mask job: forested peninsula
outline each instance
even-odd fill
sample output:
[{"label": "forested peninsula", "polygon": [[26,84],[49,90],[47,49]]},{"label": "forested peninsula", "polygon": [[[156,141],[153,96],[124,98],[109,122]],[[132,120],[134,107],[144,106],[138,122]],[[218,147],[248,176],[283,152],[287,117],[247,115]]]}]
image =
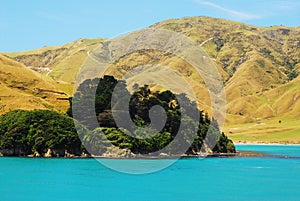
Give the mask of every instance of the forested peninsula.
[{"label": "forested peninsula", "polygon": [[[211,129],[214,134],[218,139],[214,148],[210,149],[204,145],[206,153],[235,153],[235,148],[233,143],[219,128],[216,122],[212,119],[203,111],[198,109],[196,103],[192,102],[185,94],[174,94],[170,91],[151,91],[149,86],[135,86],[134,93],[130,94],[126,87],[126,82],[122,80],[118,80],[111,76],[106,75],[102,78],[96,78],[92,80],[85,80],[78,88],[78,90],[70,100],[70,108],[66,114],[48,110],[34,110],[30,111],[22,110],[14,110],[0,116],[0,156],[7,156],[57,157],[87,157],[94,156],[118,158],[122,157],[127,158],[138,157],[143,154],[151,154],[165,147],[175,139],[179,129],[183,127],[183,133],[189,133],[189,125],[198,125],[196,137],[192,139],[187,138],[183,141],[175,142],[190,144],[189,148],[186,150],[185,155],[195,156],[203,150],[202,146],[208,130]],[[111,100],[113,92],[118,83],[121,88],[122,97],[130,97],[129,108],[129,114],[132,121],[138,128],[134,130],[128,129],[117,126],[112,113],[112,107],[116,107],[123,108],[120,105],[116,106],[111,104]],[[162,106],[166,114],[165,126],[153,137],[148,134],[156,131],[146,127],[152,123],[149,116],[150,109],[156,105]],[[199,114],[199,122],[195,122],[190,111],[197,111]],[[82,114],[83,119],[73,119],[73,110]],[[98,125],[89,125],[90,118],[96,118],[98,121]],[[184,101],[191,108],[181,108],[179,102]],[[165,156],[172,156],[178,154],[170,150],[165,152]],[[84,114],[93,109],[96,116],[92,117]],[[88,106],[92,96],[95,107],[90,109]]]}]

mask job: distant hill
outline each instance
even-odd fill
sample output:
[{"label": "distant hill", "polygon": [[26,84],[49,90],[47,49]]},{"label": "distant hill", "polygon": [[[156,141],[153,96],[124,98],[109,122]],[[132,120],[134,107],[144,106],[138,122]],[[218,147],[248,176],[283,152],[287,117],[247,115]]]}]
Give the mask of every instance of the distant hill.
[{"label": "distant hill", "polygon": [[68,94],[71,95],[73,91],[73,87],[72,86],[76,76],[78,70],[87,57],[87,53],[97,47],[104,39],[79,39],[79,40],[66,44],[62,46],[52,47],[45,47],[35,50],[28,51],[24,52],[4,53],[9,57],[15,60],[36,71],[38,71],[42,74],[50,78],[56,82],[57,86]]},{"label": "distant hill", "polygon": [[[210,56],[218,68],[224,80],[227,97],[227,122],[231,125],[250,123],[259,124],[262,120],[277,119],[293,119],[300,123],[300,81],[299,77],[300,71],[300,29],[282,26],[260,27],[227,20],[205,17],[192,17],[179,19],[171,19],[157,23],[150,27],[154,28],[167,29],[184,34],[199,43]],[[78,70],[87,57],[89,52],[102,43],[105,39],[81,39],[59,47],[47,47],[26,52],[12,53],[4,53],[8,57],[1,56],[8,61],[12,67],[25,69],[25,65],[37,72],[29,71],[38,78],[41,73],[46,83],[70,95],[72,94],[72,86]],[[158,64],[167,65],[177,70],[186,77],[188,81],[195,90],[198,97],[200,107],[207,109],[210,103],[209,95],[200,77],[195,74],[189,64],[176,57],[151,51],[145,53],[137,52],[125,56],[112,66],[107,73],[119,78],[124,72],[143,64]],[[136,79],[148,79],[136,76]],[[157,73],[163,70],[157,68]],[[10,90],[17,90],[10,87]],[[235,133],[231,128],[230,132]]]}]

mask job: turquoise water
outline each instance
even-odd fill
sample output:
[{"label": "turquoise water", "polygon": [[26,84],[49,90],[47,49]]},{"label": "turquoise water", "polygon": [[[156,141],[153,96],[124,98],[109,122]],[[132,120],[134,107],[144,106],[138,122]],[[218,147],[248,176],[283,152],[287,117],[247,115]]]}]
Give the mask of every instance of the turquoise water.
[{"label": "turquoise water", "polygon": [[[262,146],[244,145],[238,146],[238,150],[251,150],[283,156],[294,156],[290,158],[278,157],[246,158],[212,158],[202,159],[192,158],[179,160],[168,168],[158,172],[144,175],[130,175],[121,173],[108,169],[93,159],[49,159],[27,158],[0,158],[0,201],[21,200],[21,201],[44,200],[115,200],[211,200],[300,200],[300,160],[296,157],[300,157],[300,146]],[[150,166],[161,161],[158,160],[132,160],[131,163],[143,163]],[[121,166],[129,160],[119,160]]]}]

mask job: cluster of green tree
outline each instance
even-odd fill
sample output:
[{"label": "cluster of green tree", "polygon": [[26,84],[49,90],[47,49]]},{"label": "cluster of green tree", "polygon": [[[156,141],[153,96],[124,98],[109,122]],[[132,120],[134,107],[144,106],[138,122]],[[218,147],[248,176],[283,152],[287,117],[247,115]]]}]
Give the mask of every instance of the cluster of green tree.
[{"label": "cluster of green tree", "polygon": [[[156,92],[152,92],[147,85],[140,87],[135,86],[136,90],[132,95],[126,90],[126,81],[119,81],[111,76],[105,76],[102,78],[98,78],[91,80],[85,80],[79,87],[77,92],[71,100],[71,107],[68,112],[70,116],[74,115],[77,120],[91,130],[95,130],[86,138],[92,138],[95,140],[88,140],[88,151],[93,152],[101,149],[96,146],[103,147],[106,142],[102,141],[106,139],[112,144],[121,148],[129,149],[136,154],[140,153],[144,154],[151,153],[162,149],[175,140],[177,135],[181,134],[184,136],[175,142],[178,146],[190,145],[186,153],[195,153],[200,152],[208,131],[210,134],[210,138],[215,138],[217,142],[212,150],[215,152],[235,152],[235,148],[231,140],[226,137],[224,133],[220,132],[217,124],[214,120],[210,120],[206,114],[202,111],[198,110],[197,105],[188,99],[185,94],[174,95],[171,91]],[[166,119],[158,112],[150,115],[152,106],[160,106],[165,112]],[[150,126],[153,120],[161,120],[164,124],[163,128],[158,130]],[[96,125],[94,120],[97,116],[98,121]],[[112,93],[116,98],[112,101]],[[150,135],[156,132],[156,135]],[[170,150],[170,154],[177,154],[171,152]],[[196,130],[192,129],[196,127]]]},{"label": "cluster of green tree", "polygon": [[56,112],[47,110],[36,110],[32,111],[14,110],[0,116],[0,151],[6,155],[28,155],[36,152],[42,155],[46,153],[48,149],[52,150],[54,155],[64,156],[65,152],[66,151],[73,154],[80,155],[82,152],[82,146],[74,125],[73,119],[64,114],[60,114]]}]

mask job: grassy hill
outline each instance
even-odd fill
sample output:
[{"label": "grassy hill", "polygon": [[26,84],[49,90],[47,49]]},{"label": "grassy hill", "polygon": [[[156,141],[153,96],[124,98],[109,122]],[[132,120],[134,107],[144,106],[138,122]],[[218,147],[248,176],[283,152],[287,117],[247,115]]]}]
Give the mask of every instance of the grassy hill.
[{"label": "grassy hill", "polygon": [[[215,63],[224,80],[227,99],[227,118],[226,131],[236,140],[247,138],[252,141],[288,142],[292,139],[300,141],[300,88],[300,44],[300,29],[281,26],[265,27],[259,27],[227,20],[205,17],[190,17],[192,18],[171,19],[154,24],[152,28],[166,29],[185,34],[201,45]],[[37,50],[15,53],[4,53],[12,59],[4,58],[10,62],[17,61],[10,66],[19,66],[31,68],[31,73],[44,80],[50,85],[59,90],[71,95],[76,74],[90,52],[105,40],[103,39],[81,39],[59,47],[45,47]],[[130,70],[143,65],[165,65],[181,73],[194,89],[198,98],[199,106],[209,111],[210,99],[202,79],[195,73],[190,65],[178,57],[154,51],[133,52],[123,57],[110,67],[107,73],[119,78]],[[151,72],[149,72],[149,78],[137,75],[129,82],[129,89],[137,79],[146,82],[150,80]],[[166,73],[163,68],[156,67],[156,72],[162,75]],[[267,137],[268,133],[275,134],[282,137]],[[156,85],[150,85],[154,88],[161,90]],[[5,94],[10,90],[17,91],[10,87]],[[293,139],[289,137],[291,132]]]},{"label": "grassy hill", "polygon": [[300,97],[299,77],[300,67],[300,34],[299,29],[281,26],[277,26],[264,28],[231,21],[206,17],[192,17],[194,18],[172,19],[157,23],[153,27],[163,28],[183,33],[202,44],[204,48],[215,62],[221,71],[224,79],[228,105],[227,106],[227,123],[225,126],[228,133],[232,134],[231,138],[237,141],[241,139],[250,141],[287,142],[296,141],[300,142]]},{"label": "grassy hill", "polygon": [[0,113],[4,113],[16,108],[23,109],[54,109],[60,111],[65,111],[68,105],[68,100],[65,100],[69,97],[63,92],[58,90],[56,86],[49,80],[44,76],[26,67],[20,63],[10,59],[5,56],[0,54],[0,101]]},{"label": "grassy hill", "polygon": [[73,83],[76,77],[76,75],[83,62],[86,60],[88,52],[96,48],[103,39],[79,39],[79,40],[66,44],[62,46],[52,47],[45,47],[35,50],[28,51],[24,52],[10,53],[4,53],[9,57],[25,65],[33,70],[37,71],[41,74],[46,76],[56,82],[56,86],[67,94],[72,95],[73,91]]}]

